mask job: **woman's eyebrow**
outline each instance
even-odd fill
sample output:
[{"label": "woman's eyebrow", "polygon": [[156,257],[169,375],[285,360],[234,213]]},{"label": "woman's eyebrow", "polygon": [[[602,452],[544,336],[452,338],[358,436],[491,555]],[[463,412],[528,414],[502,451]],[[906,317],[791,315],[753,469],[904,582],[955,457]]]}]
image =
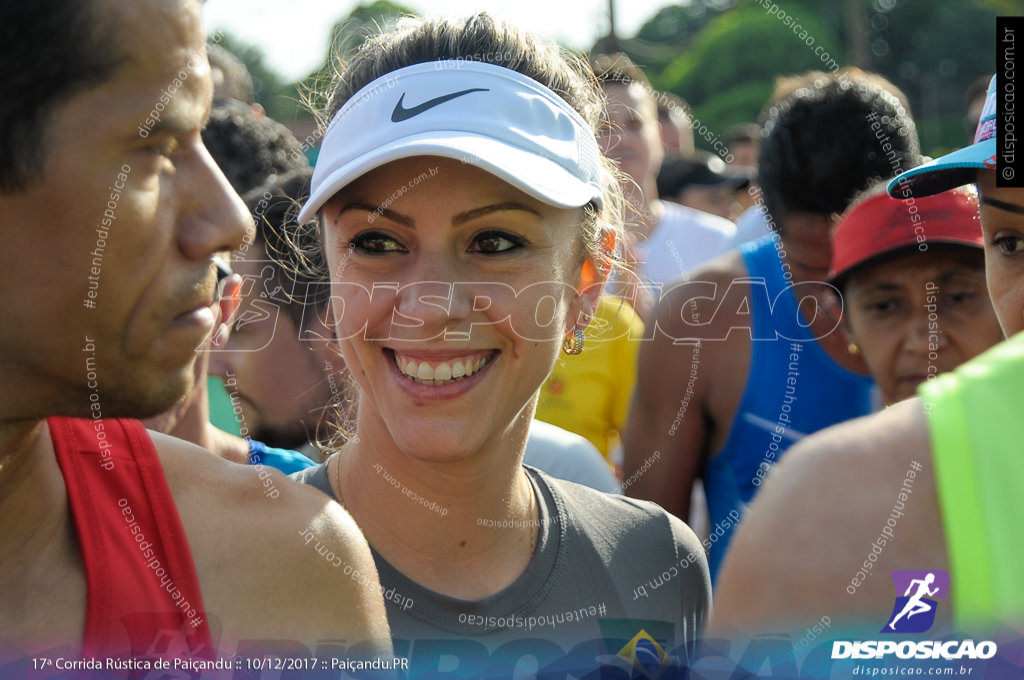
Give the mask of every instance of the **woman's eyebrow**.
[{"label": "woman's eyebrow", "polygon": [[336,219],[349,210],[362,210],[382,216],[392,221],[415,230],[415,224],[412,218],[379,205],[375,205],[364,201],[353,201],[342,206],[337,213],[335,217]]},{"label": "woman's eyebrow", "polygon": [[1013,203],[1006,202],[988,197],[981,196],[979,200],[983,204],[989,205],[998,209],[1019,214],[1024,214],[1024,206]]},{"label": "woman's eyebrow", "polygon": [[[537,210],[525,204],[514,202],[504,202],[473,209],[456,215],[452,220],[452,225],[458,225],[494,212],[509,211],[515,210],[528,212],[535,215],[541,216]],[[353,201],[342,206],[336,214],[336,218],[351,210],[361,210],[373,213],[415,230],[415,221],[410,217],[386,208],[363,201]]]},{"label": "woman's eyebrow", "polygon": [[504,202],[473,209],[459,214],[453,217],[452,224],[458,225],[468,221],[494,212],[516,210],[529,212],[540,217],[540,213],[535,209],[522,203],[512,202]]}]

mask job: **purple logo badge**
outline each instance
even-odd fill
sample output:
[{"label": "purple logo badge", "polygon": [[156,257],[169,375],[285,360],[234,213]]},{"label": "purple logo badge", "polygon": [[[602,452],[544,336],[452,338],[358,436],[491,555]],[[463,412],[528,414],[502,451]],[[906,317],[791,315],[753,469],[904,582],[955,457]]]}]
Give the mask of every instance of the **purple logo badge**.
[{"label": "purple logo badge", "polygon": [[939,570],[897,570],[890,572],[897,594],[892,612],[887,623],[880,632],[887,633],[919,633],[927,631],[933,625],[938,604],[935,598],[946,599],[949,583],[949,576],[947,572]]}]

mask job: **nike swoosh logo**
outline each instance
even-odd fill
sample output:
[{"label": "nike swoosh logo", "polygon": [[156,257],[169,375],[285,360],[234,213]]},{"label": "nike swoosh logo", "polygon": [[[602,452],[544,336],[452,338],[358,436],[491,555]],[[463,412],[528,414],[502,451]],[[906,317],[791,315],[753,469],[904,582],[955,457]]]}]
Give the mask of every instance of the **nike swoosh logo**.
[{"label": "nike swoosh logo", "polygon": [[396,123],[404,121],[416,116],[430,109],[454,99],[473,92],[482,91],[488,91],[488,88],[473,88],[440,96],[429,100],[411,108],[406,108],[403,106],[404,92],[399,99],[391,115],[391,120]]}]

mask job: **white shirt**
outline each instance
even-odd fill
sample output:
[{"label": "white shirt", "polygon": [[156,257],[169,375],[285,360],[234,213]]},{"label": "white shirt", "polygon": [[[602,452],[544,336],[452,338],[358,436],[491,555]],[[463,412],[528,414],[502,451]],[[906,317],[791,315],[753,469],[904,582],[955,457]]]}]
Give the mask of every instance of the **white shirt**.
[{"label": "white shirt", "polygon": [[734,248],[743,243],[756,240],[773,232],[766,218],[764,208],[759,205],[753,205],[743,212],[736,220],[736,236],[734,240]]},{"label": "white shirt", "polygon": [[596,447],[583,437],[551,424],[542,421],[532,420],[523,462],[539,469],[554,477],[584,485],[606,493],[620,493],[618,481]]},{"label": "white shirt", "polygon": [[737,227],[729,220],[668,201],[662,200],[663,214],[648,239],[635,247],[636,254],[640,264],[640,273],[643,278],[655,284],[664,285],[681,277],[689,275],[694,269],[732,249]]}]

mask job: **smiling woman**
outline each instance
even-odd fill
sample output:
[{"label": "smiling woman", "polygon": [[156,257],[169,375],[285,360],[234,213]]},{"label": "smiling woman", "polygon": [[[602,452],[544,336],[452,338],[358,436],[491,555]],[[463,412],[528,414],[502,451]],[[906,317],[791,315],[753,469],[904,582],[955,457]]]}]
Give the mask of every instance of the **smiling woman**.
[{"label": "smiling woman", "polygon": [[[644,636],[679,661],[705,620],[711,594],[703,550],[688,527],[653,504],[603,494],[555,480],[521,462],[540,387],[562,349],[572,354],[596,306],[614,257],[621,195],[612,165],[600,155],[594,131],[603,119],[600,97],[585,63],[481,13],[467,20],[409,21],[367,42],[342,73],[326,115],[330,122],[300,223],[317,216],[322,235],[323,272],[332,272],[332,306],[338,343],[360,391],[355,437],[323,465],[295,476],[345,503],[371,543],[384,586],[411,596],[415,607],[388,609],[393,632],[399,640],[468,636],[492,645],[529,638],[549,652],[552,640],[568,649],[584,641],[604,641],[609,619],[617,619],[613,654]],[[629,593],[689,555],[661,597],[639,601]],[[521,621],[557,621],[541,640]],[[470,616],[496,625],[469,625]]]}]

